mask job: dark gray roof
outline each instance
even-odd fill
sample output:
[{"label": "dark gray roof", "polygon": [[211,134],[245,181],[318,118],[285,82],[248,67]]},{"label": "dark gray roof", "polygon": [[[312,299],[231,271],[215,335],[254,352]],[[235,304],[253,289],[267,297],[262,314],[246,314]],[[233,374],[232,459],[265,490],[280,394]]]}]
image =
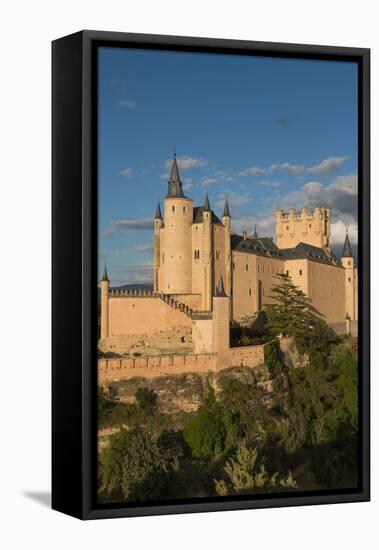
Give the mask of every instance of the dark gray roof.
[{"label": "dark gray roof", "polygon": [[285,260],[306,259],[318,262],[336,265],[340,265],[339,260],[332,254],[328,254],[327,250],[301,242],[296,247],[284,249],[279,249],[271,238],[251,238],[243,239],[242,236],[233,234],[231,237],[231,244],[232,250],[240,252],[256,254],[257,255]]},{"label": "dark gray roof", "polygon": [[103,274],[102,281],[108,281],[109,283],[109,279],[108,277],[106,264],[104,264],[104,270]]},{"label": "dark gray roof", "polygon": [[203,210],[206,211],[211,211],[209,199],[208,193],[205,198],[205,200]]},{"label": "dark gray roof", "polygon": [[346,235],[343,249],[342,253],[342,257],[353,257],[352,249],[351,246],[348,234],[347,232]]},{"label": "dark gray roof", "polygon": [[[193,210],[193,223],[202,223],[203,219],[202,215],[204,210],[204,206],[200,206],[202,207],[194,207]],[[222,224],[221,220],[217,217],[213,211],[211,211],[212,219],[211,218],[212,223]]]},{"label": "dark gray roof", "polygon": [[225,202],[223,214],[223,217],[231,217],[230,214],[228,203],[227,199]]},{"label": "dark gray roof", "polygon": [[158,203],[155,215],[155,219],[162,219],[161,208],[160,209],[160,204],[158,201]]},{"label": "dark gray roof", "polygon": [[167,193],[166,198],[188,198],[183,194],[182,183],[180,178],[178,166],[176,158],[176,155],[174,155],[170,176],[168,183],[168,189]]}]

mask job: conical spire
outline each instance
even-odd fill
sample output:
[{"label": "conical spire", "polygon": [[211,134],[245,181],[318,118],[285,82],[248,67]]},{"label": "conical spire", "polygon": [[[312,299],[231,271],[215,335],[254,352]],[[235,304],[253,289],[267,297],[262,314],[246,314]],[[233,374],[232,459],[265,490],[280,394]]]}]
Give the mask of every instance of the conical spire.
[{"label": "conical spire", "polygon": [[346,231],[346,235],[343,249],[342,253],[342,257],[353,257],[353,255],[349,238],[347,230]]},{"label": "conical spire", "polygon": [[209,199],[208,195],[207,193],[204,204],[203,211],[211,211]]},{"label": "conical spire", "polygon": [[160,205],[159,200],[158,202],[155,215],[155,219],[162,219],[162,217]]},{"label": "conical spire", "polygon": [[227,199],[226,198],[225,202],[223,214],[223,217],[229,217],[229,218],[231,217],[230,214],[228,203]]},{"label": "conical spire", "polygon": [[108,274],[107,271],[107,267],[105,263],[104,265],[104,270],[103,274],[102,281],[106,281],[109,282]]},{"label": "conical spire", "polygon": [[227,297],[224,286],[222,275],[221,274],[216,288],[215,295],[217,297]]},{"label": "conical spire", "polygon": [[182,184],[180,178],[178,166],[176,158],[176,153],[174,153],[174,156],[170,176],[168,183],[168,189],[167,193],[166,198],[188,198],[184,194],[182,188]]},{"label": "conical spire", "polygon": [[258,238],[258,235],[256,229],[256,223],[254,227],[254,232],[252,236],[253,239]]}]

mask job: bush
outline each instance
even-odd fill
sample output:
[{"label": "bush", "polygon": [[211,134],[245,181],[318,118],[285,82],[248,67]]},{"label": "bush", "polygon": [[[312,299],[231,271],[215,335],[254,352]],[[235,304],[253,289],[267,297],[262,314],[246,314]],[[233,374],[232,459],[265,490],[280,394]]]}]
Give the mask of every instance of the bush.
[{"label": "bush", "polygon": [[144,414],[148,415],[152,415],[154,412],[156,407],[157,397],[156,393],[152,390],[145,388],[139,388],[135,395],[136,401],[139,407]]},{"label": "bush", "polygon": [[274,378],[283,372],[283,366],[282,355],[279,344],[278,340],[274,340],[265,345],[264,350],[264,355],[265,363],[268,368],[270,373]]},{"label": "bush", "polygon": [[291,471],[289,471],[286,478],[279,478],[278,471],[273,474],[269,474],[262,463],[257,468],[257,458],[258,454],[257,449],[249,449],[244,442],[240,442],[237,447],[236,453],[236,457],[230,459],[225,463],[224,470],[227,476],[227,480],[214,480],[216,491],[220,496],[225,496],[229,494],[238,494],[258,492],[270,492],[278,490],[289,490],[297,488],[297,484],[292,475]]},{"label": "bush", "polygon": [[102,482],[108,492],[120,491],[124,499],[135,500],[145,500],[159,498],[166,482],[168,470],[167,464],[161,454],[155,441],[143,430],[131,430],[122,429],[110,437],[109,446],[101,451],[100,459],[101,475]]}]

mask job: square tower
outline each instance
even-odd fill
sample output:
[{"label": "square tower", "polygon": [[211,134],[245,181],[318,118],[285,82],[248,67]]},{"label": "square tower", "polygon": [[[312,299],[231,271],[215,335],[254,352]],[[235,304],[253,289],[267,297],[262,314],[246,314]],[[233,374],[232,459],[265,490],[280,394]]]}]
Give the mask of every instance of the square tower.
[{"label": "square tower", "polygon": [[275,210],[276,232],[276,243],[279,249],[295,248],[301,242],[325,249],[330,251],[330,209],[322,206],[316,206],[313,210],[303,207],[299,212],[293,207],[287,212],[280,210]]}]

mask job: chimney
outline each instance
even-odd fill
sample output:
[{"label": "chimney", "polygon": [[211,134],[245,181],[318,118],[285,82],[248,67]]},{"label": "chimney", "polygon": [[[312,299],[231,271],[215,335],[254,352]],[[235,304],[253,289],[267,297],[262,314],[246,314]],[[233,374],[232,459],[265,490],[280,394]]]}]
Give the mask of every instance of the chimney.
[{"label": "chimney", "polygon": [[243,234],[243,240],[247,240],[247,231],[243,231],[242,236]]}]

